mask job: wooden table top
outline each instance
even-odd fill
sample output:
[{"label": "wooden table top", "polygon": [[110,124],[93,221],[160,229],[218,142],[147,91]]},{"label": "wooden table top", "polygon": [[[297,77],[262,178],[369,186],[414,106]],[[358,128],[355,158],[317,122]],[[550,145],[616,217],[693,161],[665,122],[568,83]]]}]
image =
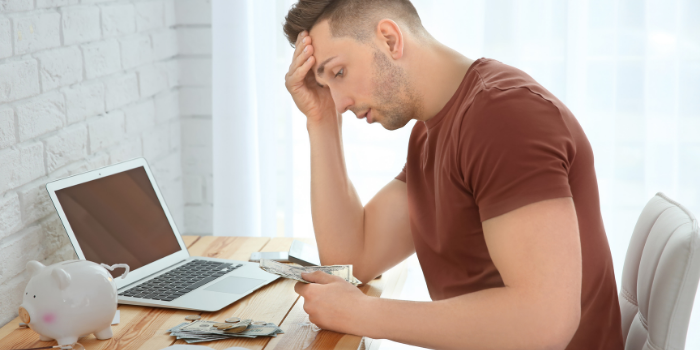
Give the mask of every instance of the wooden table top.
[{"label": "wooden table top", "polygon": [[[233,316],[276,323],[286,332],[276,337],[240,338],[193,344],[219,349],[238,346],[254,350],[267,349],[271,350],[322,349],[377,349],[378,342],[365,338],[323,330],[317,331],[313,329],[303,308],[303,300],[293,290],[295,281],[281,278],[217,312],[212,313],[128,305],[119,305],[120,323],[112,327],[114,335],[110,340],[97,340],[92,334],[78,341],[88,350],[109,349],[131,350],[142,349],[162,349],[174,344],[187,344],[170,336],[166,330],[183,322],[187,315],[200,314],[203,320],[221,320]],[[182,236],[191,255],[246,261],[252,252],[288,251],[293,238]],[[37,333],[27,328],[19,328],[20,318],[16,318],[0,329],[0,350],[52,346],[57,342],[41,342]],[[400,291],[406,278],[406,266],[401,264],[370,283],[359,287],[366,295],[394,298]]]}]

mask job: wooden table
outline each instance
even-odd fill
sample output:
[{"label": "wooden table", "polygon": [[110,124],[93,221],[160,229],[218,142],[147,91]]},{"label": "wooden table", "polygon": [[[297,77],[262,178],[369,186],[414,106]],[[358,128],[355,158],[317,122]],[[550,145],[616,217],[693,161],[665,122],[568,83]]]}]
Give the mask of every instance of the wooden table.
[{"label": "wooden table", "polygon": [[[96,340],[92,334],[78,341],[88,350],[107,349],[162,349],[174,344],[187,344],[169,335],[166,330],[181,323],[187,315],[200,314],[204,320],[221,320],[233,316],[275,322],[286,332],[274,338],[264,337],[253,339],[239,338],[195,344],[208,346],[217,349],[239,346],[253,350],[266,349],[288,350],[305,349],[376,349],[379,343],[371,339],[323,330],[317,331],[313,329],[303,308],[303,300],[293,290],[295,281],[281,278],[219,311],[211,313],[127,305],[119,305],[121,323],[112,327],[114,335],[110,340]],[[248,261],[250,254],[257,251],[288,251],[292,238],[183,236],[191,255]],[[49,346],[57,342],[40,342],[37,333],[30,329],[18,327],[20,319],[16,318],[0,329],[0,350]],[[406,278],[406,266],[401,264],[367,285],[359,287],[364,293],[371,296],[394,297],[398,295]]]}]

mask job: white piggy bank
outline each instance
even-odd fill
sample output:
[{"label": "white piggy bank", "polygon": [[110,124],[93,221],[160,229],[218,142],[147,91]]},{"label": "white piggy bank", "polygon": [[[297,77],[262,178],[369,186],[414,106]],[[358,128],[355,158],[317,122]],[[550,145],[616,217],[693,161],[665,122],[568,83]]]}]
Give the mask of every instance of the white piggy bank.
[{"label": "white piggy bank", "polygon": [[29,261],[26,266],[31,278],[25,290],[19,311],[20,319],[40,335],[40,340],[44,341],[57,340],[59,346],[76,343],[80,337],[93,333],[97,339],[108,339],[112,337],[111,322],[117,309],[117,290],[112,277],[106,268],[125,267],[127,271],[120,277],[124,278],[128,272],[128,266],[120,264],[111,267],[84,260],[70,260],[46,266],[36,261]]}]

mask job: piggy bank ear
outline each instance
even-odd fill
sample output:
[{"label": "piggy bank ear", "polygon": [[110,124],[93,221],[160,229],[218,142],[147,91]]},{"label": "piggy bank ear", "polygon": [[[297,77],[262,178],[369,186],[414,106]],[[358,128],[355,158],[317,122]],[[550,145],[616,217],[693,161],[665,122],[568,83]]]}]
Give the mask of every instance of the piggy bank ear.
[{"label": "piggy bank ear", "polygon": [[27,261],[26,268],[30,275],[32,277],[38,273],[41,270],[46,267],[46,266],[39,262],[34,260]]},{"label": "piggy bank ear", "polygon": [[52,278],[57,281],[58,285],[61,290],[64,290],[70,285],[71,279],[70,275],[64,270],[60,268],[55,268],[52,272]]}]

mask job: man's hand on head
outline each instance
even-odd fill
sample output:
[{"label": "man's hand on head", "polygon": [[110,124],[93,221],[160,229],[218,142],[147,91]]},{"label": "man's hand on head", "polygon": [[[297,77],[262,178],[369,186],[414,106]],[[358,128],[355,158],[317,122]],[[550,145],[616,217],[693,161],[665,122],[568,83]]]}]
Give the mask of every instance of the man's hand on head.
[{"label": "man's hand on head", "polygon": [[315,63],[314,48],[311,43],[312,39],[308,32],[305,31],[300,33],[297,39],[293,56],[288,72],[285,76],[285,86],[290,93],[295,103],[301,112],[307,116],[309,122],[316,122],[321,120],[329,115],[335,116],[336,112],[335,105],[329,89],[319,86],[316,82],[312,69]]},{"label": "man's hand on head", "polygon": [[359,335],[358,325],[360,324],[364,314],[364,307],[370,298],[362,293],[359,289],[340,277],[331,275],[320,271],[302,274],[303,278],[312,283],[308,284],[299,282],[295,286],[295,291],[304,298],[304,309],[309,315],[309,320],[320,328],[339,332]]}]

